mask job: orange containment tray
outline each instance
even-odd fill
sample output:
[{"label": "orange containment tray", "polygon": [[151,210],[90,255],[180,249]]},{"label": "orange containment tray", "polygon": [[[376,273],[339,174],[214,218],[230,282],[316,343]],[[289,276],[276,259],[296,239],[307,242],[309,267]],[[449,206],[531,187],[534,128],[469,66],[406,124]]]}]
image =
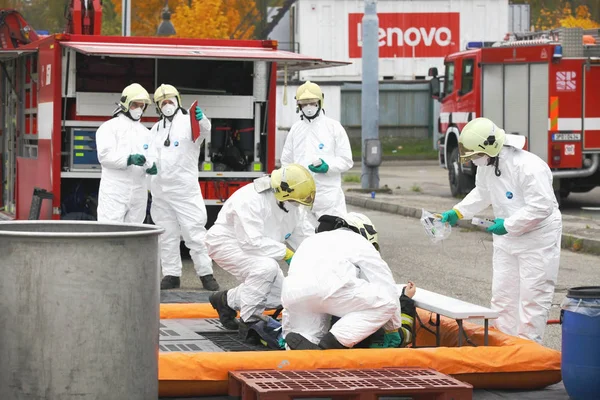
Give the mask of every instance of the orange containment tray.
[{"label": "orange containment tray", "polygon": [[[477,348],[468,344],[458,348],[458,326],[455,320],[441,317],[440,322],[441,347],[418,348],[435,345],[435,336],[417,323],[417,348],[387,349],[362,349],[315,351],[254,351],[232,352],[168,352],[159,354],[159,395],[166,397],[213,395],[226,395],[228,390],[228,371],[265,369],[298,370],[334,368],[343,369],[368,369],[392,367],[412,367],[431,368],[472,385],[477,389],[540,389],[561,381],[561,353],[533,342],[504,334],[493,328],[489,329],[489,346],[483,346],[484,330],[482,326],[463,321],[464,331]],[[161,304],[160,319],[217,318],[217,312],[207,303],[193,304]],[[431,313],[419,309],[418,314],[425,325],[430,320]]]}]

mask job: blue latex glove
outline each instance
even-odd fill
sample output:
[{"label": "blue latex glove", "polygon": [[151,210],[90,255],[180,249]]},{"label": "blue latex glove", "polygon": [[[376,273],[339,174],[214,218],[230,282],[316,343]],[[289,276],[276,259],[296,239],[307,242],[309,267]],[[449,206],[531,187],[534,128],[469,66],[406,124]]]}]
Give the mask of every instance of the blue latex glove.
[{"label": "blue latex glove", "polygon": [[128,157],[127,164],[128,166],[131,165],[143,166],[146,161],[146,159],[144,155],[138,154],[133,154]]},{"label": "blue latex glove", "polygon": [[508,233],[504,225],[504,219],[498,218],[496,218],[493,225],[487,228],[487,231],[497,235],[504,235]]},{"label": "blue latex glove", "polygon": [[308,166],[309,170],[315,173],[327,173],[329,169],[329,167],[327,163],[322,159],[320,159],[322,163],[320,166],[316,167],[315,168],[312,164]]},{"label": "blue latex glove", "polygon": [[442,217],[441,222],[443,223],[448,222],[451,226],[455,226],[460,218],[456,210],[453,209],[442,213]]},{"label": "blue latex glove", "polygon": [[154,162],[151,168],[146,169],[146,171],[145,172],[150,175],[156,175],[158,171],[157,170],[156,163]]},{"label": "blue latex glove", "polygon": [[196,106],[195,112],[195,116],[198,121],[200,121],[203,117],[204,115],[200,107],[198,106]]}]

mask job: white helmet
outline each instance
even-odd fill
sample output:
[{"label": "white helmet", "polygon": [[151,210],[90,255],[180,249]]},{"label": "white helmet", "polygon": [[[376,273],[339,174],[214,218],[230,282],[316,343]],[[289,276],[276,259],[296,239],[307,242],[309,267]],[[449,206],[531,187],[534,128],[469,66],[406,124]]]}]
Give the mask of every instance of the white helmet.
[{"label": "white helmet", "polygon": [[344,218],[344,219],[352,229],[356,231],[364,237],[379,251],[380,247],[378,241],[378,234],[376,229],[374,225],[370,219],[365,215],[360,213],[350,212]]}]

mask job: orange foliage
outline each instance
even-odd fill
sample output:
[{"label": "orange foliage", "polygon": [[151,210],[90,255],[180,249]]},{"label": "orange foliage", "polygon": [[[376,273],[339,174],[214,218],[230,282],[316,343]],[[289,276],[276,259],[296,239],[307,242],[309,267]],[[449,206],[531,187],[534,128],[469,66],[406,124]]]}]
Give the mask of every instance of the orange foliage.
[{"label": "orange foliage", "polygon": [[175,27],[177,37],[202,38],[219,38],[252,39],[254,32],[254,27],[258,14],[254,0],[192,0],[191,8],[187,3],[180,3],[172,17],[172,21]]},{"label": "orange foliage", "polygon": [[543,9],[540,11],[540,15],[535,25],[535,29],[539,31],[554,29],[560,27],[580,27],[584,29],[588,29],[600,27],[600,24],[591,19],[591,14],[587,6],[581,5],[577,7],[574,15],[572,6],[569,1],[563,1],[560,7],[557,7],[553,10]]},{"label": "orange foliage", "polygon": [[[169,0],[168,4],[172,14],[171,19],[176,31],[176,37],[200,38],[226,38],[245,39],[252,38],[254,33],[254,25],[257,21],[258,11],[254,0]],[[131,23],[131,32],[133,36],[155,36],[157,28],[161,21],[161,14],[165,4],[165,0],[132,0],[131,11],[132,16]],[[121,16],[122,0],[111,0],[117,14]]]}]

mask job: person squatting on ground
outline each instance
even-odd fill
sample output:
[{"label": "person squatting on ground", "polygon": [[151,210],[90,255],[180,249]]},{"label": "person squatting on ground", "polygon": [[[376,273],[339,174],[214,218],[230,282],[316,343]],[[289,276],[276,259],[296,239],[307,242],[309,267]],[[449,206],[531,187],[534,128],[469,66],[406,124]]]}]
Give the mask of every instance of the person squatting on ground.
[{"label": "person squatting on ground", "polygon": [[496,222],[486,230],[493,233],[493,271],[491,307],[500,313],[495,325],[498,329],[508,334],[522,337],[541,343],[548,318],[559,268],[562,227],[562,219],[552,185],[552,172],[545,161],[523,149],[526,137],[508,134],[487,118],[478,118],[469,122],[463,129],[459,137],[459,150],[462,161],[472,160],[477,167],[475,188],[451,210],[444,212],[442,221],[455,225],[460,218],[471,218],[492,204]]},{"label": "person squatting on ground", "polygon": [[217,311],[222,325],[229,329],[238,329],[236,318],[236,311],[240,311],[239,329],[245,329],[260,320],[265,309],[278,307],[281,303],[281,289],[284,277],[277,260],[283,260],[289,263],[295,253],[286,247],[285,241],[293,248],[297,248],[307,237],[315,234],[314,229],[307,218],[308,208],[313,205],[315,197],[315,182],[309,171],[301,165],[291,164],[273,171],[271,175],[256,179],[253,185],[246,185],[235,192],[225,203],[218,215],[216,222],[208,231],[206,242],[211,258],[222,268],[233,275],[242,284],[230,290],[218,292],[210,296],[209,301]]},{"label": "person squatting on ground", "polygon": [[298,88],[296,95],[298,109],[301,113],[301,120],[296,122],[291,128],[286,138],[281,157],[282,166],[295,163],[305,166],[313,173],[317,189],[317,194],[310,218],[313,225],[317,225],[317,219],[322,215],[344,216],[347,212],[345,198],[342,188],[341,174],[353,167],[352,153],[348,137],[346,132],[340,123],[326,116],[323,109],[324,96],[320,88],[317,84],[308,81]]},{"label": "person squatting on ground", "polygon": [[213,275],[212,263],[204,243],[206,234],[207,212],[198,181],[198,162],[202,143],[211,133],[211,122],[198,106],[190,112],[195,113],[195,118],[200,127],[200,136],[195,142],[192,137],[192,127],[188,111],[183,108],[179,92],[171,85],[163,84],[154,92],[154,101],[161,119],[152,127],[151,132],[158,162],[158,174],[151,179],[151,192],[152,196],[151,215],[153,222],[165,230],[159,240],[163,278],[161,284],[162,290],[180,287],[180,279],[182,272],[182,264],[180,250],[180,237],[182,237],[190,253],[196,272],[200,279],[204,288],[211,291],[217,291],[219,286]]},{"label": "person squatting on ground", "polygon": [[[288,276],[284,280],[282,292],[283,317],[282,322],[283,332],[288,348],[296,350],[352,348],[384,327],[384,343],[373,347],[398,347],[410,340],[410,336],[403,332],[400,301],[392,272],[379,253],[378,235],[373,223],[364,214],[350,213],[343,217],[324,215],[319,220],[317,234],[305,240],[297,250],[289,268]],[[414,296],[415,284],[409,283],[406,293],[407,298]],[[339,317],[331,327],[331,316]],[[413,327],[406,324],[409,331]]]},{"label": "person squatting on ground", "polygon": [[148,129],[141,124],[140,120],[144,111],[151,102],[148,92],[140,84],[134,83],[123,89],[117,109],[113,112],[113,118],[103,123],[98,129],[96,135],[96,144],[98,157],[102,170],[99,190],[97,214],[97,221],[102,222],[143,223],[146,217],[148,193],[147,174],[156,174],[156,164],[147,165],[147,160],[150,144],[150,135]]}]

